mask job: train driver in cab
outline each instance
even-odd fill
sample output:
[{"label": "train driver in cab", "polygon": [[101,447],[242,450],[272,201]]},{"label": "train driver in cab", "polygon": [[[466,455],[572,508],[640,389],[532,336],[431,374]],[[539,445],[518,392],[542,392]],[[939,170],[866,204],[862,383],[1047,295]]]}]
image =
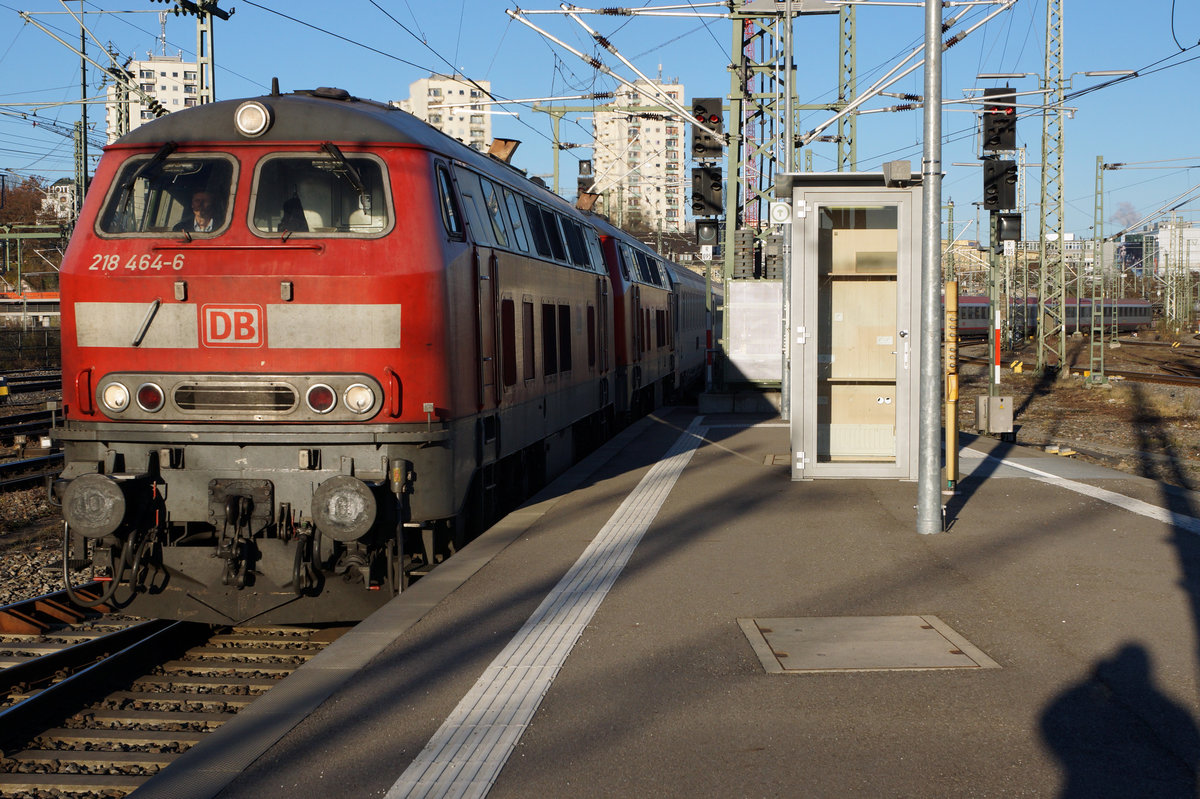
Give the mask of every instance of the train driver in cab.
[{"label": "train driver in cab", "polygon": [[219,228],[221,224],[214,195],[209,191],[202,189],[193,194],[191,200],[191,214],[185,214],[183,219],[173,227],[174,231],[193,233],[210,233]]}]

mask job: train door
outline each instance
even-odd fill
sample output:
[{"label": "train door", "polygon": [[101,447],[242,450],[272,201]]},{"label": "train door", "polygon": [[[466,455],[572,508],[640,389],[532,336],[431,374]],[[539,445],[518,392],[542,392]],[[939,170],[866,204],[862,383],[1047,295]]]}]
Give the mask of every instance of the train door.
[{"label": "train door", "polygon": [[[496,329],[498,322],[496,293],[494,277],[499,251],[493,248],[498,243],[502,246],[507,245],[507,229],[493,213],[494,191],[492,184],[474,173],[455,164],[454,176],[472,242],[473,287],[472,292],[475,307],[476,383],[476,398],[479,411],[499,403],[499,384],[496,372]],[[485,194],[485,186],[492,191]]]},{"label": "train door", "polygon": [[481,410],[489,404],[498,404],[500,399],[500,388],[496,372],[496,326],[497,312],[495,286],[497,259],[495,251],[487,251],[486,255],[476,248],[474,256],[476,294],[478,312],[476,316],[476,334],[479,357],[479,406]]},{"label": "train door", "polygon": [[[478,413],[475,435],[477,464],[488,468],[500,458],[499,418],[496,411],[501,399],[501,387],[497,367],[497,331],[499,324],[498,293],[495,277],[498,271],[499,246],[507,246],[508,229],[495,214],[494,185],[456,163],[453,172],[472,244],[472,284],[463,300],[473,299],[474,321],[475,397]],[[491,479],[484,479],[488,487],[494,483]]]},{"label": "train door", "polygon": [[602,376],[609,371],[609,329],[608,324],[610,316],[609,283],[605,278],[599,276],[596,280],[597,288],[597,325],[596,330],[597,370]]}]

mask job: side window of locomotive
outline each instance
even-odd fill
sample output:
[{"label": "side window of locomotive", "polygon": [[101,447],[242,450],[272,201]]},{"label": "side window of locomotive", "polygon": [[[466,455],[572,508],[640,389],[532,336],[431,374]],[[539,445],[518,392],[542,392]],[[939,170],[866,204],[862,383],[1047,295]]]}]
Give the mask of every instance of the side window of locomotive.
[{"label": "side window of locomotive", "polygon": [[121,235],[166,236],[175,237],[180,234],[214,235],[223,232],[228,225],[236,172],[235,163],[228,157],[212,155],[165,155],[165,149],[161,155],[133,157],[124,164],[113,183],[98,220],[97,231],[101,236]]},{"label": "side window of locomotive", "polygon": [[375,237],[385,234],[391,227],[390,200],[382,162],[373,156],[357,155],[339,157],[324,152],[268,156],[259,163],[251,201],[250,218],[253,231],[260,235],[282,235],[302,237]]},{"label": "side window of locomotive", "polygon": [[511,223],[513,238],[517,247],[524,252],[529,252],[529,244],[519,203],[516,196],[509,190],[505,188],[503,192]]},{"label": "side window of locomotive", "polygon": [[509,247],[509,240],[507,226],[504,217],[504,211],[501,205],[499,191],[494,184],[484,178],[480,178],[484,204],[491,221],[492,231],[499,246]]},{"label": "side window of locomotive", "polygon": [[480,244],[490,245],[496,243],[493,236],[491,223],[488,219],[487,212],[484,207],[479,177],[474,173],[455,167],[454,172],[455,179],[467,221],[467,225],[473,239]]},{"label": "side window of locomotive", "polygon": [[461,211],[457,200],[449,174],[444,166],[438,165],[437,170],[437,176],[440,205],[444,226],[452,238],[461,239],[465,234],[463,227]]}]

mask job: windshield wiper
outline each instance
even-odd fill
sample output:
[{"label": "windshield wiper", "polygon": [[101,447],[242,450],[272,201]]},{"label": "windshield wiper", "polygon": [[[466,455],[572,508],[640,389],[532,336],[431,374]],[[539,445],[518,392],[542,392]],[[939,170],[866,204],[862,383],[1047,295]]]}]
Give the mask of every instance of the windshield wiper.
[{"label": "windshield wiper", "polygon": [[345,177],[351,183],[353,187],[362,198],[367,198],[368,194],[365,186],[358,172],[335,144],[329,141],[322,143],[322,149],[326,152],[333,158],[338,161],[345,171]]},{"label": "windshield wiper", "polygon": [[137,179],[154,169],[163,162],[178,148],[178,144],[172,141],[168,141],[161,147],[152,158],[140,166],[131,177],[126,180],[121,188],[118,205],[122,213],[126,212],[127,207],[132,201],[132,188]]}]

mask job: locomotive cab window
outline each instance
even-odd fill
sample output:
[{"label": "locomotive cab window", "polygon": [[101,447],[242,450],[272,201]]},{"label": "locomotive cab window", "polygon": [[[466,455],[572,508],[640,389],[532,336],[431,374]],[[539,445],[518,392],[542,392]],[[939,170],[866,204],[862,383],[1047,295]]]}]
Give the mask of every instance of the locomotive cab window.
[{"label": "locomotive cab window", "polygon": [[98,220],[97,231],[103,237],[118,235],[151,236],[210,236],[222,233],[228,226],[236,168],[231,158],[214,154],[174,154],[172,145],[167,145],[155,155],[136,156],[125,162],[113,183]]},{"label": "locomotive cab window", "polygon": [[252,229],[259,235],[376,237],[385,233],[391,228],[390,197],[386,189],[383,165],[376,157],[358,154],[346,156],[334,147],[328,152],[269,156],[259,163],[250,210]]},{"label": "locomotive cab window", "polygon": [[437,172],[440,206],[444,225],[447,232],[453,239],[460,240],[465,237],[464,233],[461,213],[449,174],[444,166],[438,165]]}]

